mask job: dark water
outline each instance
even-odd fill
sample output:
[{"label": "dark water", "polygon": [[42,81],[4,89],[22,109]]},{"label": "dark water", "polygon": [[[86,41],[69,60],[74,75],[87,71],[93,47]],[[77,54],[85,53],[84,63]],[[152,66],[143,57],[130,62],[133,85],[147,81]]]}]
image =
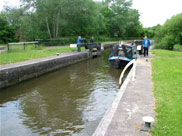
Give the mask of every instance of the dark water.
[{"label": "dark water", "polygon": [[111,50],[107,50],[102,57],[97,58],[84,61],[61,69],[55,72],[50,73],[40,77],[36,79],[30,80],[22,83],[0,91],[0,135],[5,136],[29,136],[46,135],[51,136],[55,135],[68,136],[66,135],[83,136],[92,135],[99,122],[108,108],[112,102],[118,90],[118,81],[121,71],[109,67],[108,58],[110,51]]}]

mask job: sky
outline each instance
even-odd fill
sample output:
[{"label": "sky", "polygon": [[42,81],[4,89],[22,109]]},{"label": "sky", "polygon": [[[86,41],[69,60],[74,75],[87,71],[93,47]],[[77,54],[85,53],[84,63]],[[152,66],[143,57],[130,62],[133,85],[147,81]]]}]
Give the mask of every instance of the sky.
[{"label": "sky", "polygon": [[159,24],[163,25],[167,19],[169,19],[173,16],[177,14],[182,13],[182,0],[133,0],[133,8],[138,9],[140,14],[140,20],[142,23],[144,27],[149,27],[154,26],[158,24]]},{"label": "sky", "polygon": [[0,11],[2,11],[4,5],[7,4],[9,6],[14,7],[18,7],[20,4],[19,0],[0,0]]},{"label": "sky", "polygon": [[[140,14],[140,20],[144,27],[151,27],[156,25],[159,24],[163,25],[167,19],[169,19],[174,15],[181,13],[182,13],[182,0],[133,0],[133,4],[132,8],[138,9]],[[0,11],[2,11],[4,5],[7,4],[11,6],[19,6],[20,3],[19,0],[0,0]],[[101,0],[94,0],[97,1],[103,1]]]}]

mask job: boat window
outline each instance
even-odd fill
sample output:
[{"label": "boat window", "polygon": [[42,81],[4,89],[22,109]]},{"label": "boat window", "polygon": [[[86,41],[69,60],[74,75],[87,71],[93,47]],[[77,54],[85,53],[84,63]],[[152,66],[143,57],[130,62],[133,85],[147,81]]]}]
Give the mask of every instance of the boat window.
[{"label": "boat window", "polygon": [[124,56],[124,53],[121,47],[120,49],[119,47],[118,56]]},{"label": "boat window", "polygon": [[131,59],[133,55],[132,52],[132,46],[124,45],[122,45],[124,52],[126,57]]},{"label": "boat window", "polygon": [[118,56],[118,50],[119,44],[115,44],[113,47],[112,52],[110,55],[111,56]]}]

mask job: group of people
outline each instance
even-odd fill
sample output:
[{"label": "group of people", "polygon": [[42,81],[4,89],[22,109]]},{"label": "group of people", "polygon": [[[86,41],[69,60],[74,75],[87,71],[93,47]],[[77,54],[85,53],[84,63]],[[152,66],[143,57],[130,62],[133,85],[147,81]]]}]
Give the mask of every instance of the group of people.
[{"label": "group of people", "polygon": [[[148,36],[145,36],[142,42],[142,43],[144,50],[144,57],[147,56],[148,56],[149,46],[151,45],[150,40],[146,37]],[[77,43],[77,44],[81,44],[84,40],[85,41],[87,40],[85,38],[81,38],[81,36],[78,36]],[[94,38],[93,36],[90,40],[90,43],[94,43]]]},{"label": "group of people", "polygon": [[[78,44],[82,44],[80,43],[85,42],[86,44],[86,41],[87,43],[86,38],[81,38],[81,36],[78,36],[77,43]],[[92,36],[90,40],[90,43],[94,43],[94,37]]]},{"label": "group of people", "polygon": [[[148,56],[149,46],[151,45],[150,41],[147,37],[146,35],[144,38],[142,36],[142,41],[143,39],[142,44],[144,51],[144,57],[147,56]],[[137,41],[135,39],[132,44],[132,46],[135,45],[136,46],[135,42]]]}]

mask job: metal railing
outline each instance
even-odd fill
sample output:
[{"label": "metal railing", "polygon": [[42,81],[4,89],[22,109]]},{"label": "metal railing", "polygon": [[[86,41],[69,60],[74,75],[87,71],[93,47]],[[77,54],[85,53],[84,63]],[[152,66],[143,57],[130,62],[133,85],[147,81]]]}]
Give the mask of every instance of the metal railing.
[{"label": "metal railing", "polygon": [[135,79],[136,63],[136,60],[134,59],[128,63],[123,70],[120,76],[119,81],[119,89],[121,87],[124,81],[124,75],[126,70],[133,64],[132,73],[132,81],[136,80]]},{"label": "metal railing", "polygon": [[38,45],[39,47],[39,42],[37,41],[34,41],[30,42],[22,42],[12,43],[8,43],[8,52],[10,49],[10,45],[24,45],[24,51],[26,47],[26,44],[35,44],[35,49]]}]

